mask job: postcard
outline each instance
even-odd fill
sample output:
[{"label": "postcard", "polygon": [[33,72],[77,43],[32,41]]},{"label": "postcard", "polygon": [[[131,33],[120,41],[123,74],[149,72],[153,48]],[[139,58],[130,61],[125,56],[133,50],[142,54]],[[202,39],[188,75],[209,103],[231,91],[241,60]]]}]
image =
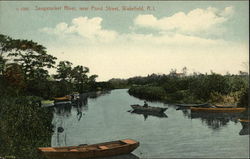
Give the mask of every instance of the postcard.
[{"label": "postcard", "polygon": [[71,158],[104,158],[108,159],[128,158],[132,159],[205,158],[249,158],[249,13],[249,1],[0,1],[0,49],[0,159]]}]

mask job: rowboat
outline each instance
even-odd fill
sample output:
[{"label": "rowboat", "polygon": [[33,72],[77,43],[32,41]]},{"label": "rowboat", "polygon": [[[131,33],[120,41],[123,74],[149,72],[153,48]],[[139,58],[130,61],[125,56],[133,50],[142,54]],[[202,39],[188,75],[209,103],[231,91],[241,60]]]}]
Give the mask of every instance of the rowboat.
[{"label": "rowboat", "polygon": [[201,104],[175,104],[176,106],[183,107],[188,107],[186,108],[193,107],[208,107],[211,105],[208,103],[205,103]]},{"label": "rowboat", "polygon": [[109,142],[96,144],[90,145],[75,146],[63,147],[44,147],[38,148],[38,151],[42,153],[46,158],[51,159],[83,159],[90,158],[103,157],[107,157],[125,154],[127,154],[131,152],[139,146],[139,142],[131,139],[123,139],[125,140],[120,140]]},{"label": "rowboat", "polygon": [[71,96],[69,95],[65,95],[67,96],[54,98],[55,101],[70,101],[71,100]]},{"label": "rowboat", "polygon": [[147,112],[137,111],[134,110],[130,112],[132,113],[146,116],[153,116],[161,118],[167,118],[168,116],[164,113],[159,113],[151,112]]},{"label": "rowboat", "polygon": [[236,108],[238,106],[234,105],[215,105],[215,107],[220,108]]},{"label": "rowboat", "polygon": [[242,112],[246,111],[246,108],[201,108],[191,107],[190,110],[191,108],[191,112],[239,112],[237,113]]},{"label": "rowboat", "polygon": [[54,100],[42,100],[41,102],[41,106],[44,107],[49,107],[54,106]]},{"label": "rowboat", "polygon": [[41,104],[42,107],[52,107],[62,105],[70,104],[73,102],[69,101],[55,101],[51,100],[53,101],[42,101]]},{"label": "rowboat", "polygon": [[250,130],[250,120],[248,119],[238,119],[238,122],[239,120],[242,126],[242,129],[240,130],[239,135],[249,135],[250,133],[249,128]]},{"label": "rowboat", "polygon": [[149,106],[134,105],[131,105],[131,106],[135,111],[142,112],[149,112],[162,113],[168,109],[168,108],[155,107]]},{"label": "rowboat", "polygon": [[248,126],[249,128],[250,124],[250,120],[248,119],[238,119],[238,120],[242,125],[244,127]]},{"label": "rowboat", "polygon": [[238,121],[240,121],[242,123],[250,123],[250,120],[248,119],[238,119]]}]

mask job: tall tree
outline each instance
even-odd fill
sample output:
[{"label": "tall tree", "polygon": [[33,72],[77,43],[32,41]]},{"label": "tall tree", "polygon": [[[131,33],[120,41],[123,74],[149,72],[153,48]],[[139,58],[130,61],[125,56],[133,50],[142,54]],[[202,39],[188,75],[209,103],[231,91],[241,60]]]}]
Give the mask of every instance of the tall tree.
[{"label": "tall tree", "polygon": [[47,54],[46,49],[44,46],[40,45],[35,42],[26,40],[22,40],[16,39],[18,40],[10,40],[7,46],[8,50],[11,53],[8,53],[8,57],[12,58],[13,61],[19,64],[22,68],[24,72],[25,76],[25,78],[29,80],[38,79],[43,79],[48,77],[48,71],[45,69],[54,67],[55,62],[56,58],[51,55]]},{"label": "tall tree", "polygon": [[72,77],[74,81],[74,82],[76,85],[78,91],[82,93],[82,91],[83,93],[85,88],[86,90],[86,85],[88,81],[88,78],[87,73],[89,72],[89,68],[87,67],[82,66],[78,65],[79,66],[74,67],[72,71]]},{"label": "tall tree", "polygon": [[71,82],[72,77],[71,73],[72,75],[72,63],[68,61],[60,61],[57,67],[57,74],[53,77],[56,79],[62,80],[63,81],[67,81]]},{"label": "tall tree", "polygon": [[9,37],[5,35],[0,34],[0,75],[2,75],[5,69],[7,61],[6,56],[8,55],[4,54],[11,50],[10,46],[9,45],[11,40],[13,40]]}]

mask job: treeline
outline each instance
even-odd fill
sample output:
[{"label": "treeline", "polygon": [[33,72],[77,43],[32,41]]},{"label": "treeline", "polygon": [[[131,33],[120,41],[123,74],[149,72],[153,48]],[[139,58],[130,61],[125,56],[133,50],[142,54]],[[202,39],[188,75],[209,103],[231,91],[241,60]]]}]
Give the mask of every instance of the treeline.
[{"label": "treeline", "polygon": [[[84,66],[79,65],[74,67],[72,63],[68,61],[60,61],[58,65],[56,65],[56,60],[57,58],[47,53],[46,48],[43,46],[35,42],[26,40],[14,39],[4,35],[0,35],[0,45],[1,49],[0,58],[0,81],[3,88],[0,90],[11,90],[9,91],[4,91],[8,93],[10,92],[16,95],[22,94],[39,96],[45,98],[49,98],[57,96],[61,96],[69,93],[76,92],[76,91],[81,93],[91,91],[105,89],[109,88],[111,86],[106,83],[100,83],[96,82],[97,75],[88,76],[89,68]],[[53,68],[56,69],[56,74],[50,75],[48,70]]]},{"label": "treeline", "polygon": [[248,106],[248,104],[249,74],[242,72],[238,75],[230,75],[232,74],[223,75],[212,72],[209,74],[194,73],[191,75],[187,75],[183,73],[178,74],[174,72],[169,73],[171,74],[165,75],[166,74],[161,75],[153,74],[146,77],[134,77],[127,80],[128,84],[132,86],[129,90],[130,94],[140,98],[151,100],[161,100],[170,103],[202,103],[206,102],[218,104],[237,104],[241,106]]}]

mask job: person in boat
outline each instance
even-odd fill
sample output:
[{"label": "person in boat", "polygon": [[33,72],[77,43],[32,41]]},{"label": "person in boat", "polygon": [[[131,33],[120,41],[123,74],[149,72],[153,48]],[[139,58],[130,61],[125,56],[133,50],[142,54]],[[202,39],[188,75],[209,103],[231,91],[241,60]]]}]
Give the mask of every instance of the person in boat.
[{"label": "person in boat", "polygon": [[148,104],[145,100],[144,103],[143,107],[148,107]]}]

